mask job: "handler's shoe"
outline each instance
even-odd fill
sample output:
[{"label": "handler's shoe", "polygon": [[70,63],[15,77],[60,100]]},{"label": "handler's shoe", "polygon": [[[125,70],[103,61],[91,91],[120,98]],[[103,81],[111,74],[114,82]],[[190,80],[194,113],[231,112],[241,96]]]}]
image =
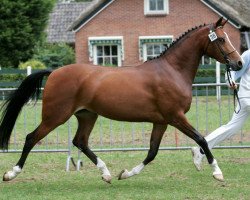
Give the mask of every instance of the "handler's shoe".
[{"label": "handler's shoe", "polygon": [[205,154],[201,154],[200,149],[199,147],[192,147],[191,149],[193,158],[193,162],[197,170],[200,171],[202,167],[201,164],[202,166],[202,161],[205,156]]}]

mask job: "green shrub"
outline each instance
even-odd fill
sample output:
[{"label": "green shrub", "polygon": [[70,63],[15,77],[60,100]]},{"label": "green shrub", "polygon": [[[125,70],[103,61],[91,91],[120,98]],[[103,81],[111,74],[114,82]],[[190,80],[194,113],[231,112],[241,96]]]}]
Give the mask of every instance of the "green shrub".
[{"label": "green shrub", "polygon": [[34,69],[46,69],[46,66],[41,61],[33,59],[32,59],[30,60],[29,60],[24,63],[20,63],[18,67],[20,69],[27,69],[28,66],[31,66],[33,70]]},{"label": "green shrub", "polygon": [[72,48],[68,45],[64,43],[60,43],[62,44],[46,44],[39,48],[33,58],[41,61],[49,68],[57,68],[65,65],[74,63],[75,61],[75,54],[73,48]]}]

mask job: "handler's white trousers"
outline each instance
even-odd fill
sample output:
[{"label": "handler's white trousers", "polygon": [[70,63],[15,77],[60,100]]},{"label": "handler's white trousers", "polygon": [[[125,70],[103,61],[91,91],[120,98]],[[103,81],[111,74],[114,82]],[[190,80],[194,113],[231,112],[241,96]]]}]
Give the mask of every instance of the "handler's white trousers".
[{"label": "handler's white trousers", "polygon": [[[231,120],[225,125],[222,126],[217,129],[205,137],[206,140],[208,144],[208,146],[210,150],[215,146],[221,142],[239,132],[242,127],[250,114],[250,98],[241,98],[240,101],[241,105],[241,109],[239,113],[238,114],[234,113]],[[238,105],[236,110],[240,109]]]}]

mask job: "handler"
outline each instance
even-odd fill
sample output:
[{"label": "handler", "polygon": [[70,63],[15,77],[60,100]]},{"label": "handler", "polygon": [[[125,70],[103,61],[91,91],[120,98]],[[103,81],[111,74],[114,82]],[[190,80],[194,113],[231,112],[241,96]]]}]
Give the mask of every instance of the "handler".
[{"label": "handler", "polygon": [[[210,150],[216,145],[228,138],[236,134],[243,126],[250,114],[250,49],[242,53],[243,66],[241,70],[237,71],[231,71],[232,80],[228,81],[226,76],[225,78],[228,85],[232,90],[237,88],[235,81],[241,77],[239,92],[238,94],[241,106],[241,109],[238,104],[237,109],[240,109],[238,114],[234,113],[231,120],[227,124],[220,127],[205,137],[205,139],[207,142]],[[203,150],[199,147],[194,147],[191,149],[193,157],[193,162],[198,171],[202,170],[201,169],[202,161],[205,156]],[[229,82],[233,83],[230,86]]]}]

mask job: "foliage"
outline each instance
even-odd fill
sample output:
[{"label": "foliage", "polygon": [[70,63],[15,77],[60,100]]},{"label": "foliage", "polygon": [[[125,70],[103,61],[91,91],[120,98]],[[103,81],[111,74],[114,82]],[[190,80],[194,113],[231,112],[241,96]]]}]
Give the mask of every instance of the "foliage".
[{"label": "foliage", "polygon": [[30,60],[29,60],[24,63],[20,63],[18,67],[20,69],[27,69],[28,66],[31,66],[33,70],[34,69],[46,69],[46,66],[41,61],[33,59],[32,59]]},{"label": "foliage", "polygon": [[216,71],[215,73],[215,69],[199,69],[197,72],[196,76],[199,77],[215,77]]},{"label": "foliage", "polygon": [[57,68],[65,65],[74,63],[75,61],[75,56],[73,48],[72,48],[68,45],[64,43],[59,43],[61,44],[46,44],[41,47],[37,49],[37,53],[34,55],[34,59],[36,59],[41,61],[49,68]]},{"label": "foliage", "polygon": [[0,60],[1,66],[7,67],[8,66],[18,67],[19,61],[25,61],[31,58],[34,52],[34,48],[38,42],[44,37],[44,30],[46,26],[50,11],[52,10],[55,0],[17,0],[13,1],[5,0],[1,0],[0,13],[0,53]]},{"label": "foliage", "polygon": [[27,75],[27,67],[31,65],[32,69],[46,69],[46,66],[41,62],[37,60],[32,59],[24,63],[20,63],[19,65],[19,69],[7,68],[2,69],[0,72],[0,87],[16,87],[24,80]]},{"label": "foliage", "polygon": [[[0,78],[1,82],[0,82],[1,87],[4,87],[1,84],[4,83],[6,83],[8,86],[9,87],[15,87],[19,85],[13,84],[14,82],[16,83],[20,81],[24,80],[24,79],[26,76],[26,74],[18,74],[14,73],[16,74],[0,74]],[[14,85],[12,86],[9,85]]]}]

